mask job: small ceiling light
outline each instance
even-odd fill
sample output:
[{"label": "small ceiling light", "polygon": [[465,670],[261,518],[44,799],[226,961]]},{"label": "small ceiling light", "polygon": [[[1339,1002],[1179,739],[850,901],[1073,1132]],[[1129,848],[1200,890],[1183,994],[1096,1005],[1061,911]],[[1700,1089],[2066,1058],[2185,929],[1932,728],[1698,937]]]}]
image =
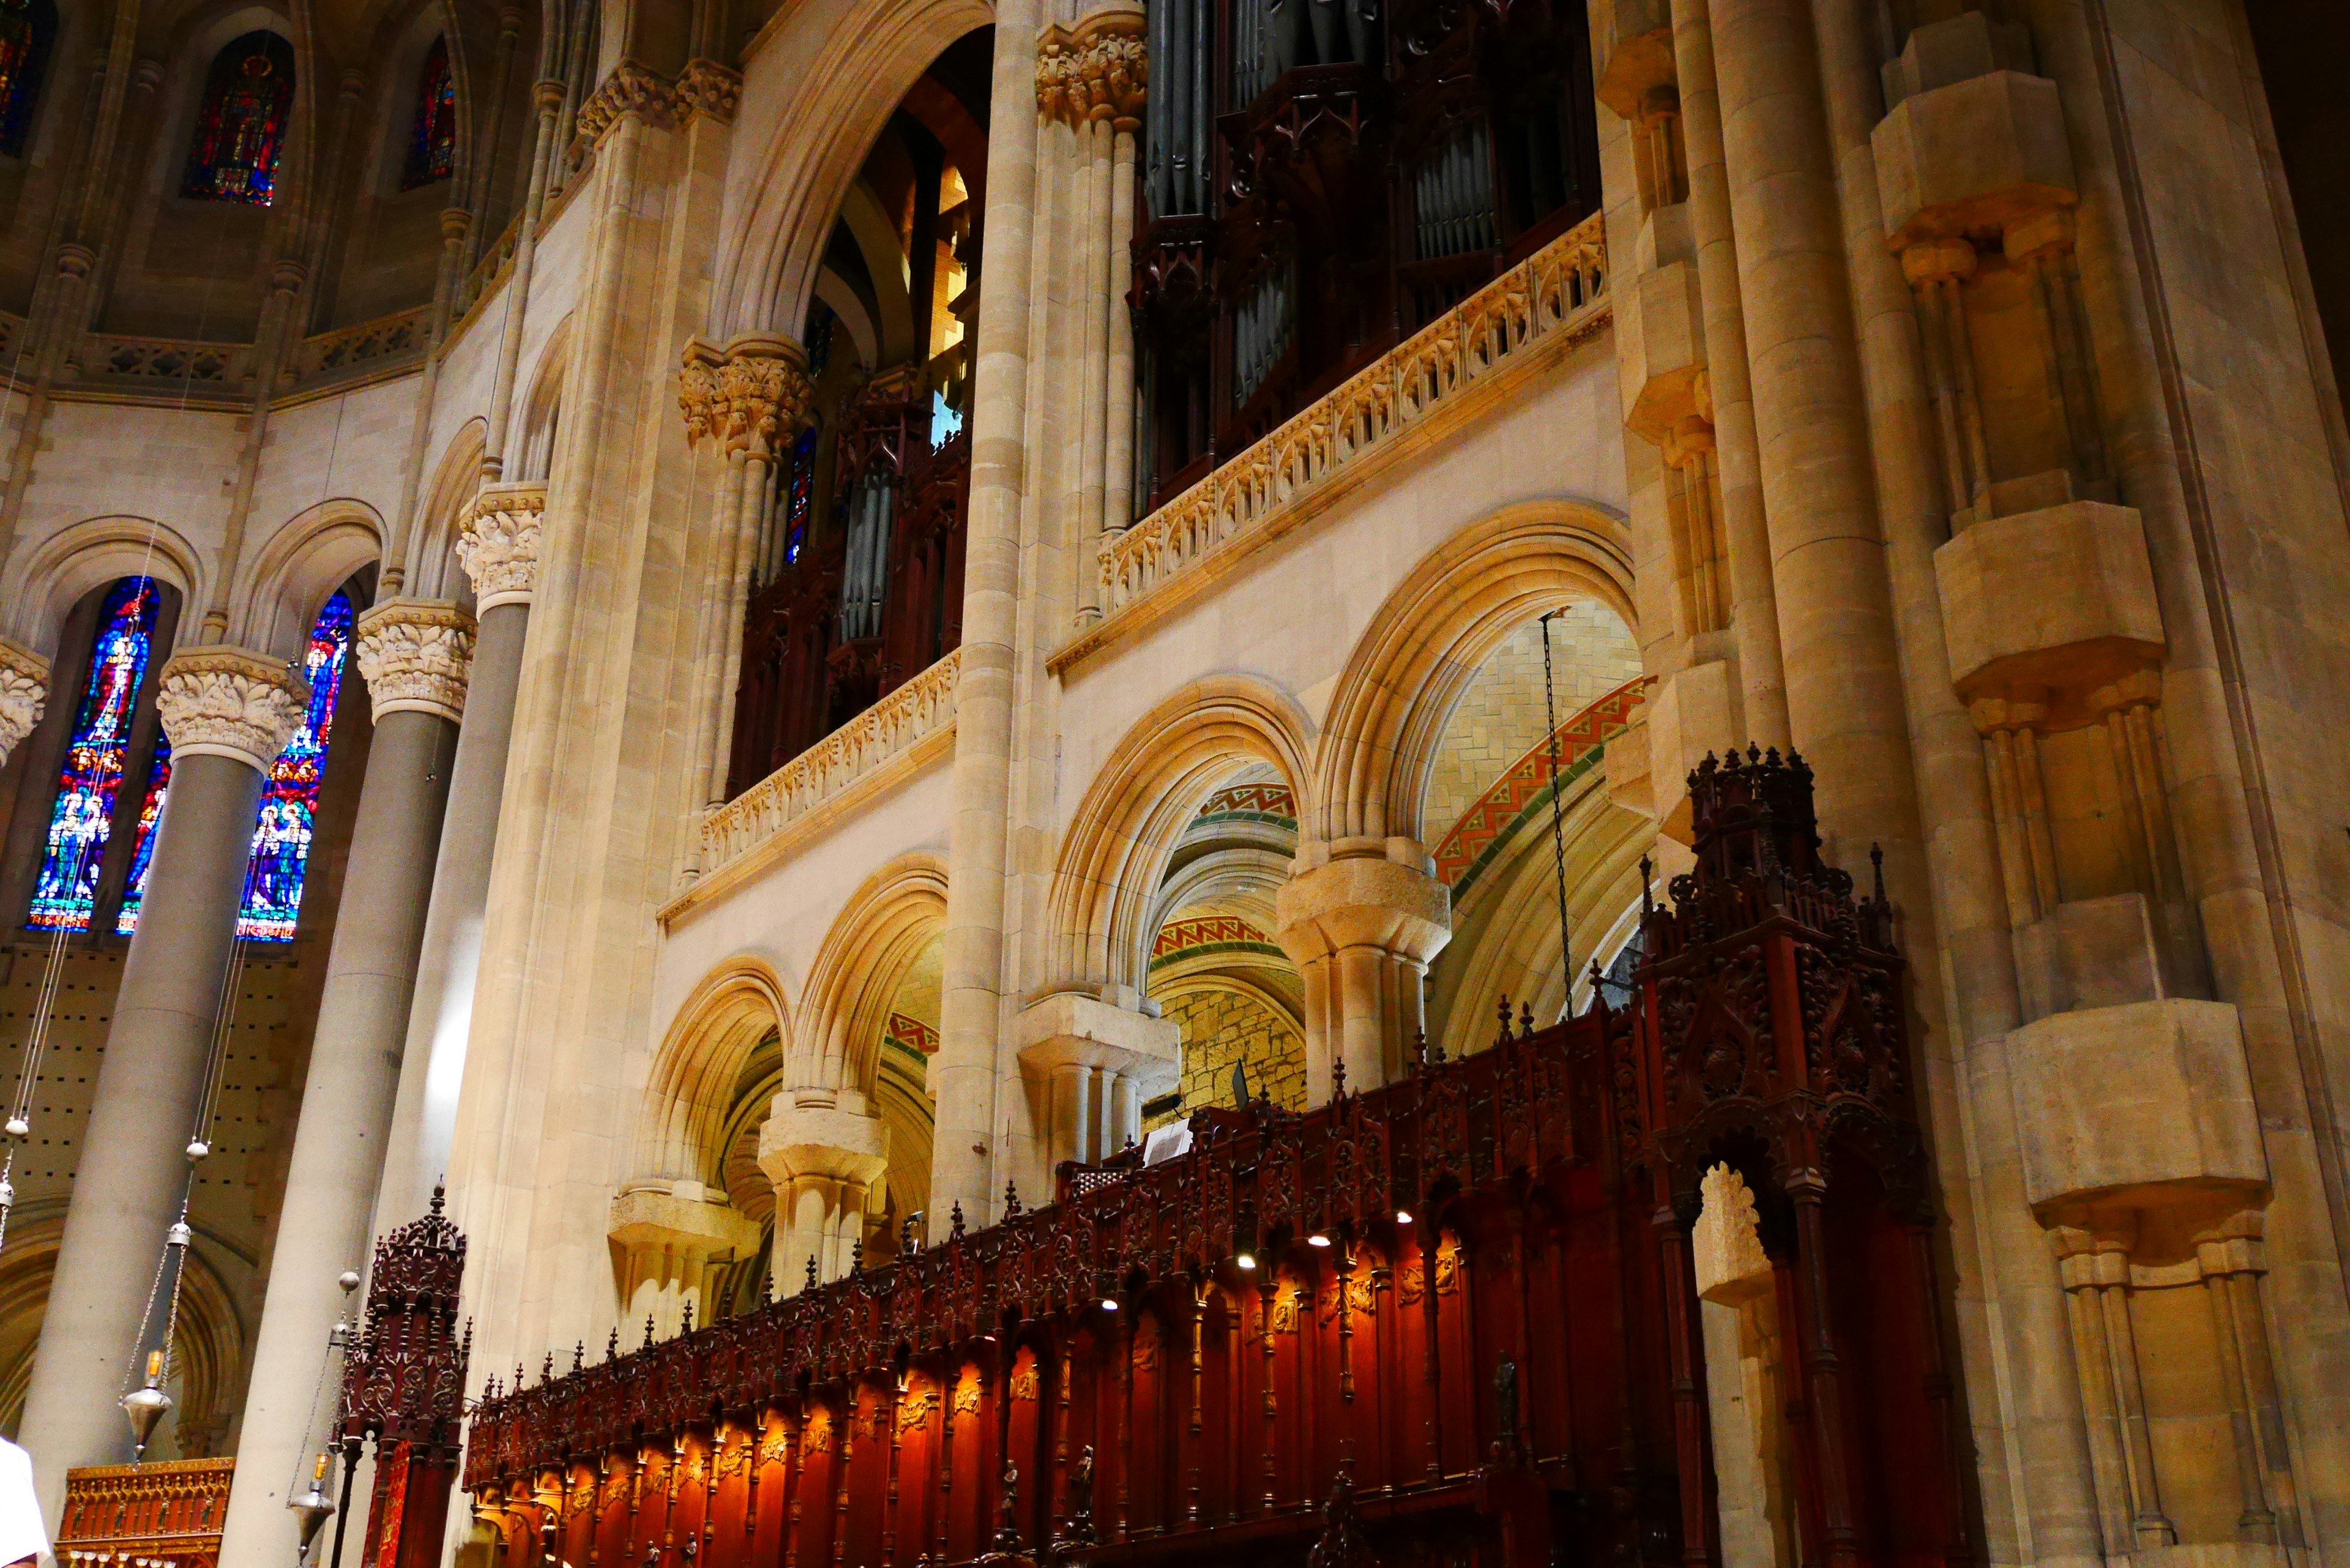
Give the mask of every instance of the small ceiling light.
[{"label": "small ceiling light", "polygon": [[1113,1297],[1105,1297],[1100,1303],[1103,1311],[1109,1312],[1117,1312],[1119,1308],[1119,1303]]},{"label": "small ceiling light", "polygon": [[1252,1271],[1257,1267],[1256,1261],[1253,1253],[1244,1251],[1238,1254],[1235,1259],[1236,1265],[1240,1270]]},{"label": "small ceiling light", "polygon": [[1413,1221],[1413,1217],[1409,1211],[1400,1209],[1396,1211],[1395,1221],[1399,1225],[1410,1225]]},{"label": "small ceiling light", "polygon": [[1317,1231],[1310,1234],[1306,1239],[1309,1245],[1317,1248],[1328,1248],[1331,1244],[1330,1238],[1323,1232]]}]

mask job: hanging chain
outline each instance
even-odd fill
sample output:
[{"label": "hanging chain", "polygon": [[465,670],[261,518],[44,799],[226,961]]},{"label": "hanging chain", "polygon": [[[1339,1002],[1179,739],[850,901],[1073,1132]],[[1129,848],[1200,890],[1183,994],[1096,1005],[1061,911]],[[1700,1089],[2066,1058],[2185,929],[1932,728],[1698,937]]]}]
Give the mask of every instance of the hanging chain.
[{"label": "hanging chain", "polygon": [[1571,940],[1561,804],[1559,799],[1561,763],[1555,703],[1550,623],[1557,610],[1540,617],[1543,641],[1549,770],[1550,808],[1565,991],[1562,1013],[1572,1015],[1572,995],[1575,975],[1571,954]]}]

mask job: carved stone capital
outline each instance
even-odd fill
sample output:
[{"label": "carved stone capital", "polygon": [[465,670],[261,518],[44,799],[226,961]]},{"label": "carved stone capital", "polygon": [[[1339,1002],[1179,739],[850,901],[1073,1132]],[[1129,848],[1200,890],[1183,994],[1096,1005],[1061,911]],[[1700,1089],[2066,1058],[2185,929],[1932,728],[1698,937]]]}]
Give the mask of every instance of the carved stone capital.
[{"label": "carved stone capital", "polygon": [[623,58],[614,67],[579,110],[577,121],[580,133],[592,143],[600,143],[606,134],[624,119],[633,117],[656,129],[670,129],[676,123],[677,90],[672,83],[634,60]]},{"label": "carved stone capital", "polygon": [[397,598],[378,604],[357,619],[354,650],[359,667],[367,682],[376,720],[400,711],[424,711],[457,723],[462,721],[475,633],[475,621],[452,602]]},{"label": "carved stone capital", "polygon": [[676,94],[681,123],[690,123],[697,118],[707,118],[720,124],[732,124],[738,108],[743,82],[742,75],[711,59],[696,58],[689,61],[677,84]]},{"label": "carved stone capital", "polygon": [[1076,128],[1093,120],[1109,120],[1128,132],[1139,127],[1147,95],[1149,65],[1144,17],[1138,12],[1110,11],[1089,17],[1073,31],[1054,25],[1040,36],[1037,83],[1039,113]]},{"label": "carved stone capital", "polygon": [[195,755],[223,755],[265,773],[302,722],[310,697],[309,684],[283,660],[248,649],[216,644],[199,647],[176,655],[165,665],[156,704],[175,760]]},{"label": "carved stone capital", "polygon": [[697,445],[704,436],[716,435],[728,453],[746,450],[764,455],[777,451],[782,432],[796,432],[812,404],[814,389],[806,375],[806,354],[799,345],[783,337],[762,335],[733,339],[723,351],[696,339],[688,344],[680,373],[679,399],[690,444]]},{"label": "carved stone capital", "polygon": [[0,639],[0,763],[4,763],[14,748],[41,721],[45,709],[50,667],[47,658],[5,639]]},{"label": "carved stone capital", "polygon": [[463,524],[455,550],[475,590],[477,613],[505,604],[528,604],[533,597],[542,517],[547,497],[544,483],[522,483],[483,485]]}]

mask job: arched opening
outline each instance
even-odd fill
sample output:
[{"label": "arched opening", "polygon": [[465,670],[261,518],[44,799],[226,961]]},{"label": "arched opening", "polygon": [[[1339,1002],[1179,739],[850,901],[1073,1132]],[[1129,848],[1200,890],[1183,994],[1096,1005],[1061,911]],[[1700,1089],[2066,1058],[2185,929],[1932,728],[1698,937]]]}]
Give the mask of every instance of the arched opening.
[{"label": "arched opening", "polygon": [[739,794],[960,645],[969,445],[962,430],[970,401],[980,253],[978,192],[983,180],[993,28],[979,28],[944,50],[907,93],[880,131],[835,215],[802,333],[815,389],[811,424],[773,466],[762,509],[738,690],[728,794]]}]

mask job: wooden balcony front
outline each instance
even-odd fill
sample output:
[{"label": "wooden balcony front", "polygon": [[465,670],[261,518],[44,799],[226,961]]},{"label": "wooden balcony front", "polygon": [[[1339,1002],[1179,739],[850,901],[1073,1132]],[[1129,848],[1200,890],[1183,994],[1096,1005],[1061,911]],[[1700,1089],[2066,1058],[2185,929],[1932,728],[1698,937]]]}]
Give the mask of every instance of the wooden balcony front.
[{"label": "wooden balcony front", "polygon": [[69,1469],[66,1501],[55,1552],[60,1565],[118,1564],[129,1568],[215,1568],[235,1465],[234,1458],[213,1458]]}]

